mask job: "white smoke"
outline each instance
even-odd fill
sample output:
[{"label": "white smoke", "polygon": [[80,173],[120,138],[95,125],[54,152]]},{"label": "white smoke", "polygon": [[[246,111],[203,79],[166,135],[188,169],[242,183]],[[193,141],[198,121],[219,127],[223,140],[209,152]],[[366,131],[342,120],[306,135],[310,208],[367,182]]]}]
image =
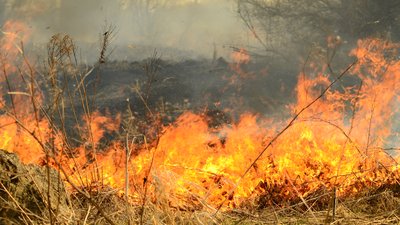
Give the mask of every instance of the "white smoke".
[{"label": "white smoke", "polygon": [[2,15],[3,20],[12,18],[22,20],[29,24],[33,30],[32,43],[46,43],[54,33],[66,33],[72,36],[79,45],[84,46],[83,52],[96,50],[100,34],[105,23],[116,25],[117,36],[114,43],[115,49],[113,56],[115,58],[139,53],[143,47],[163,49],[164,48],[173,49],[205,57],[212,57],[215,48],[220,56],[226,56],[231,50],[229,46],[242,46],[248,44],[252,41],[236,14],[234,1],[228,0],[213,1],[209,0],[182,0],[178,1],[154,0],[121,0],[115,1],[98,0],[0,0],[0,4],[4,5]]}]

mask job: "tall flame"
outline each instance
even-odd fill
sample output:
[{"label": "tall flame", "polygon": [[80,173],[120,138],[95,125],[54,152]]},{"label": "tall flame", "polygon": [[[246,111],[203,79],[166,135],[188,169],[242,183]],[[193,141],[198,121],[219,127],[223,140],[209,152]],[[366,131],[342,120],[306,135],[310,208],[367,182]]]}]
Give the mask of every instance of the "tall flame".
[{"label": "tall flame", "polygon": [[[41,146],[37,140],[45,140],[49,138],[49,125],[48,121],[35,118],[29,101],[39,101],[40,99],[34,91],[33,87],[29,90],[21,89],[23,81],[22,76],[25,76],[24,65],[21,61],[24,53],[22,47],[23,43],[27,43],[30,35],[30,31],[27,25],[19,21],[14,20],[10,20],[5,22],[1,30],[0,43],[0,82],[1,84],[0,89],[2,93],[7,93],[7,97],[12,103],[12,109],[8,109],[9,113],[0,115],[0,148],[19,154],[23,162],[28,163],[40,163],[44,154]],[[5,94],[0,95],[0,109],[4,109],[6,103]],[[19,127],[18,123],[24,124],[24,128]],[[17,67],[21,70],[17,76]]]}]

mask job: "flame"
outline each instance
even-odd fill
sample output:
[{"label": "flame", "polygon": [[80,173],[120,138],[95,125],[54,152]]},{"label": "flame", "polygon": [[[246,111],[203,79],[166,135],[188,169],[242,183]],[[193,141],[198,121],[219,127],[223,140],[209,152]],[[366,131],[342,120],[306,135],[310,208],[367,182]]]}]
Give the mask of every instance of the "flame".
[{"label": "flame", "polygon": [[[1,71],[0,81],[1,85],[0,87],[1,93],[8,93],[0,95],[0,109],[8,110],[10,114],[0,114],[0,148],[5,149],[9,151],[18,153],[22,161],[26,163],[41,163],[44,154],[41,146],[38,141],[41,140],[47,140],[50,136],[50,127],[48,121],[37,118],[34,116],[32,107],[30,103],[34,100],[38,105],[40,102],[40,93],[35,93],[33,88],[30,90],[18,89],[19,83],[23,83],[21,76],[15,74],[17,66],[21,69],[19,73],[25,73],[24,65],[20,66],[23,53],[21,46],[29,41],[30,31],[27,25],[19,21],[14,20],[10,20],[5,22],[1,29],[0,42],[0,61]],[[11,109],[6,109],[7,98],[13,102]],[[7,80],[7,86],[3,85]],[[21,127],[22,123],[25,126]]]},{"label": "flame", "polygon": [[[22,22],[14,20],[7,20],[4,24],[1,30],[2,35],[0,39],[0,51],[2,52],[0,58],[2,62],[0,63],[4,64],[2,70],[9,72],[7,73],[15,72],[14,62],[15,62],[18,56],[22,53],[22,49],[20,47],[20,43],[25,43],[29,40],[30,32],[27,25]],[[0,81],[3,81],[2,78],[0,78]]]},{"label": "flame", "polygon": [[[362,87],[356,86],[343,90],[336,89],[328,91],[324,97],[305,112],[294,125],[290,127],[258,161],[244,174],[268,142],[279,130],[279,123],[270,119],[263,119],[251,114],[242,115],[238,123],[215,129],[210,129],[204,116],[188,112],[181,115],[173,125],[165,127],[156,147],[142,150],[139,155],[131,158],[127,166],[130,176],[129,182],[137,189],[131,193],[132,197],[137,196],[141,189],[143,180],[150,180],[149,188],[153,190],[155,200],[161,196],[156,194],[162,191],[171,200],[173,205],[182,207],[186,204],[220,206],[235,207],[250,199],[268,195],[270,203],[292,200],[310,195],[321,190],[329,191],[335,188],[339,195],[346,196],[362,191],[366,187],[376,187],[397,183],[398,167],[396,160],[378,147],[383,145],[391,130],[390,123],[393,107],[398,100],[397,85],[399,77],[399,62],[386,60],[387,52],[397,46],[374,40],[359,41],[359,47],[351,53],[360,62],[352,70],[350,76],[359,77],[363,82]],[[330,84],[330,74],[315,70],[315,74],[310,79],[300,74],[297,90],[297,103],[290,107],[295,113],[319,95],[321,87],[325,87]],[[109,184],[122,189],[125,183],[124,164],[124,152],[119,145],[113,145],[112,149],[102,156],[101,167]],[[349,109],[346,103],[350,103],[357,109],[352,118],[348,118]],[[382,70],[382,67],[389,64],[390,68]],[[381,76],[377,76],[376,72],[381,72]]]},{"label": "flame", "polygon": [[[250,62],[251,58],[250,55],[246,49],[242,48],[238,49],[235,49],[231,54],[231,58],[232,62],[229,65],[231,71],[232,72],[228,75],[222,78],[228,82],[226,86],[221,89],[222,93],[226,91],[230,88],[232,88],[239,92],[242,90],[242,87],[244,83],[248,80],[256,78],[258,76],[264,76],[266,75],[265,71],[261,71],[257,74],[253,72],[249,72],[244,69],[243,67]],[[234,100],[236,104],[238,100],[236,97]]]},{"label": "flame", "polygon": [[240,49],[231,53],[231,59],[232,59],[234,63],[241,64],[246,64],[250,62],[250,56],[246,49],[242,48],[240,48]]},{"label": "flame", "polygon": [[[21,54],[22,54],[21,43],[29,41],[30,31],[27,26],[23,23],[19,21],[13,20],[7,20],[0,29],[0,74],[1,72],[0,81],[2,85],[8,78],[10,83],[19,83],[14,78],[9,75],[16,72],[16,66]],[[0,109],[5,105],[4,96],[0,94]],[[4,89],[1,84],[0,89],[1,93],[4,93]]]},{"label": "flame", "polygon": [[104,137],[105,132],[109,132],[116,131],[119,129],[120,120],[120,116],[118,114],[115,119],[105,116],[96,111],[95,111],[88,117],[84,117],[84,121],[88,126],[90,130],[91,131],[85,133],[91,136],[90,137],[86,137],[86,139],[92,139],[92,143],[98,144],[101,138]]},{"label": "flame", "polygon": [[[257,202],[263,195],[268,204],[282,204],[323,191],[337,190],[339,196],[348,196],[366,189],[398,183],[399,167],[395,158],[382,150],[390,136],[394,135],[393,118],[398,112],[400,76],[400,60],[396,59],[398,44],[372,39],[358,41],[358,47],[349,54],[358,61],[348,75],[361,82],[353,86],[340,85],[329,90],[317,101],[305,110],[290,127],[277,138],[264,154],[259,155],[289,121],[280,121],[251,114],[243,114],[237,122],[216,128],[209,127],[205,116],[191,112],[183,113],[174,124],[163,127],[162,134],[155,143],[142,145],[116,140],[93,153],[101,141],[105,134],[119,130],[120,116],[112,119],[95,112],[89,117],[83,119],[87,126],[85,139],[91,142],[90,146],[86,143],[76,148],[76,152],[81,153],[73,157],[64,157],[61,161],[66,169],[68,179],[78,186],[94,186],[102,184],[112,186],[122,193],[128,181],[131,200],[136,203],[147,188],[153,201],[161,201],[163,197],[174,207],[234,207],[251,202]],[[294,116],[314,99],[331,83],[333,74],[325,66],[314,66],[310,74],[300,74],[296,91],[297,102],[288,106]],[[25,150],[40,151],[40,146],[35,146],[34,141],[21,135],[13,119],[0,117],[1,126],[7,128],[0,131],[0,147],[16,152],[27,162],[32,153]],[[40,120],[41,139],[49,141],[47,137],[59,135],[49,132],[49,123]],[[242,52],[237,62],[245,63],[250,58]],[[28,123],[34,125],[27,130],[37,133],[35,122]],[[58,139],[57,149],[63,149],[62,141]],[[127,154],[127,150],[135,150],[136,154]],[[96,154],[94,158],[88,157],[88,153]],[[93,171],[98,171],[97,176],[93,176]]]}]

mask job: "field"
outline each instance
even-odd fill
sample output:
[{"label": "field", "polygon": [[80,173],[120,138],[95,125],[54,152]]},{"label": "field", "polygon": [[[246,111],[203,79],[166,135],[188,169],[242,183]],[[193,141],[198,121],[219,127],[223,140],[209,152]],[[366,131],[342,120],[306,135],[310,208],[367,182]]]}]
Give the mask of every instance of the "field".
[{"label": "field", "polygon": [[339,52],[339,41],[329,39],[324,54],[312,52],[300,66],[299,70],[288,69],[283,62],[259,61],[245,49],[234,49],[230,59],[194,60],[175,62],[163,60],[157,52],[147,59],[139,62],[108,61],[107,56],[114,29],[110,26],[103,34],[97,63],[90,65],[80,63],[77,56],[77,47],[70,36],[59,34],[52,36],[47,45],[47,57],[42,64],[35,61],[23,44],[29,37],[23,31],[26,25],[17,21],[8,21],[0,41],[0,50],[8,53],[0,58],[2,67],[0,109],[0,208],[0,223],[5,224],[395,224],[399,223],[399,182],[400,168],[397,163],[398,117],[400,75],[399,44],[384,39],[374,38],[360,39],[352,50]]}]

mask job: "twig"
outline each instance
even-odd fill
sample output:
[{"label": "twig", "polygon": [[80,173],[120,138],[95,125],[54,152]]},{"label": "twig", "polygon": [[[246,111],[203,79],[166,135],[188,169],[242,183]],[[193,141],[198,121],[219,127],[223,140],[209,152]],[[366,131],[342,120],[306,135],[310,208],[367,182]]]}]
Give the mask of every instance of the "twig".
[{"label": "twig", "polygon": [[129,131],[126,135],[126,150],[125,155],[126,153],[125,166],[125,200],[128,201],[129,182],[129,174],[128,170],[130,154],[131,154],[129,139]]},{"label": "twig", "polygon": [[337,191],[336,187],[334,187],[333,192],[332,208],[332,221],[335,221],[336,212],[337,202]]},{"label": "twig", "polygon": [[88,217],[90,213],[91,209],[91,205],[89,205],[86,215],[84,220],[83,225],[86,225]]},{"label": "twig", "polygon": [[376,98],[376,94],[374,97],[374,100],[372,104],[371,112],[369,120],[368,130],[366,146],[365,150],[365,154],[368,158],[368,151],[370,143],[371,130],[372,126],[373,114],[374,114]]},{"label": "twig", "polygon": [[[146,175],[144,178],[143,183],[144,189],[144,193],[143,200],[140,213],[140,224],[143,225],[144,213],[145,205],[147,200],[148,182],[149,178],[154,162],[154,160],[158,144],[159,140],[159,138],[157,138],[157,141],[155,149],[153,153],[151,161],[150,166]],[[146,137],[144,137],[144,138],[146,149],[148,148],[147,141]]]},{"label": "twig", "polygon": [[318,223],[318,219],[317,218],[314,214],[312,210],[303,197],[298,191],[296,187],[291,180],[287,172],[288,171],[285,171],[285,175],[287,179],[292,186],[297,195],[301,200],[305,206],[306,206],[308,211],[310,212],[316,223]]},{"label": "twig", "polygon": [[[116,225],[104,212],[100,206],[93,199],[90,195],[79,188],[75,185],[73,181],[71,181],[67,173],[62,165],[56,158],[51,155],[54,162],[60,170],[63,173],[66,180],[74,189],[88,200],[91,204],[95,206],[98,211],[103,218],[112,225]],[[20,121],[12,115],[6,112],[9,117],[14,118],[14,119],[19,126],[35,139],[38,144],[39,144],[46,154],[48,154],[48,151],[46,147],[40,139],[36,136],[34,132],[29,131],[29,129]]]},{"label": "twig", "polygon": [[[125,211],[126,209],[126,214],[129,215],[129,205],[128,207],[129,201],[129,171],[128,169],[129,165],[129,161],[131,152],[129,140],[129,132],[127,132],[126,137],[126,150],[125,155],[126,153],[125,166],[125,196],[126,206]],[[128,225],[132,224],[131,223],[130,217],[128,217]],[[134,141],[134,139],[132,139],[132,144]]]},{"label": "twig", "polygon": [[135,90],[141,100],[149,113],[150,113],[150,116],[154,118],[155,117],[152,111],[148,105],[147,102],[140,92],[141,91],[137,88],[139,87],[134,87]]},{"label": "twig", "polygon": [[[11,92],[12,90],[11,85],[9,81],[8,75],[6,70],[6,66],[4,62],[2,63],[3,67],[3,72],[6,83],[7,84],[8,92]],[[17,114],[14,100],[13,96],[10,96],[11,103],[13,111],[16,117],[17,117]]]},{"label": "twig", "polygon": [[[29,88],[30,96],[36,123],[37,130],[39,134],[37,136],[42,137],[40,126],[39,112],[39,108],[35,98],[36,96],[36,91],[35,87],[36,85],[36,81],[34,75],[34,70],[25,54],[23,42],[21,42],[21,54],[23,58],[24,62],[27,66],[29,70],[29,74],[30,80]],[[45,152],[46,165],[47,187],[47,194],[48,208],[50,223],[52,225],[54,224],[52,210],[52,208],[50,190],[51,186],[50,171],[49,158],[50,160],[49,152],[48,150],[43,152]]]},{"label": "twig", "polygon": [[20,211],[24,214],[31,224],[35,224],[33,222],[28,215],[28,213],[22,208],[18,202],[7,189],[1,181],[0,180],[0,185],[3,191],[7,193],[7,194],[12,200],[16,205]]},{"label": "twig", "polygon": [[352,106],[352,116],[350,127],[348,133],[348,135],[350,135],[354,127],[355,114],[357,110],[357,105],[360,99],[360,93],[363,85],[363,81],[361,80],[357,93],[355,100]]},{"label": "twig", "polygon": [[98,63],[101,64],[105,63],[107,58],[106,53],[110,44],[110,43],[114,37],[114,35],[116,27],[113,25],[108,25],[106,24],[103,29],[102,39],[101,44],[101,49],[99,58]]}]

